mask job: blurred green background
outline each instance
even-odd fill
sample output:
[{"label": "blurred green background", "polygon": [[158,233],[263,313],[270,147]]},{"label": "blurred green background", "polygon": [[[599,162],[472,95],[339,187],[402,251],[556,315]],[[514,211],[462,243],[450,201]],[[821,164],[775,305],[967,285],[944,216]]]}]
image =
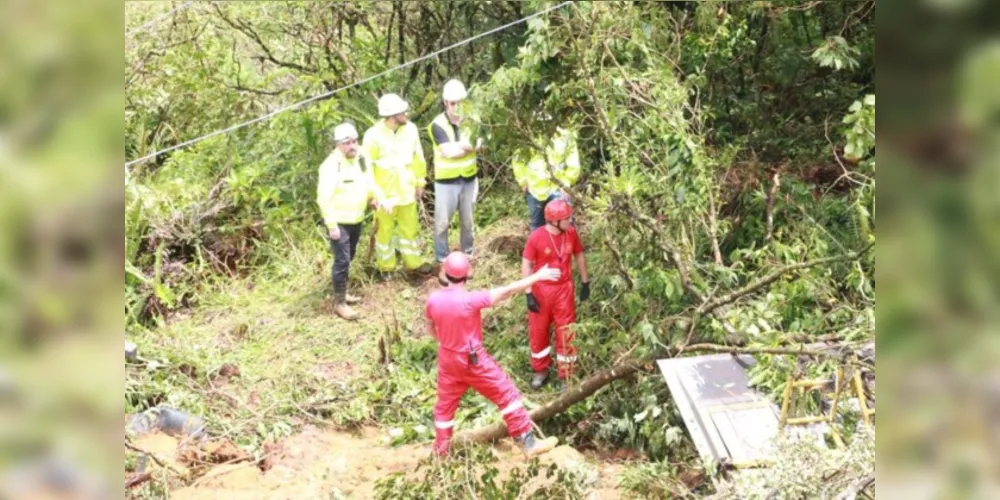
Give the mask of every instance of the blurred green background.
[{"label": "blurred green background", "polygon": [[878,262],[878,358],[883,389],[878,400],[877,428],[878,485],[881,493],[903,498],[928,497],[955,498],[994,497],[998,494],[1000,435],[1000,341],[997,306],[1000,295],[1000,63],[999,10],[995,2],[973,1],[882,2],[878,28],[878,89],[883,95],[883,122],[877,137],[885,178],[876,214],[882,233],[875,255]]},{"label": "blurred green background", "polygon": [[122,57],[123,9],[119,2],[97,1],[85,5],[66,2],[0,1],[0,235],[0,423],[0,498],[25,498],[44,475],[66,480],[76,490],[98,492],[98,497],[119,496],[119,472],[124,454],[120,443],[124,368],[122,359],[123,257],[123,122]]}]

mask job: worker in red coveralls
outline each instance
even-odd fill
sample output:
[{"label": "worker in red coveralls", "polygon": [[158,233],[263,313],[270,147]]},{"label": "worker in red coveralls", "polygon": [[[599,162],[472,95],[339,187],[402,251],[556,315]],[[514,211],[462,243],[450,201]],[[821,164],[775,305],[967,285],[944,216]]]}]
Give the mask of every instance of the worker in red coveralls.
[{"label": "worker in red coveralls", "polygon": [[509,434],[528,458],[552,450],[559,440],[553,437],[543,440],[533,438],[531,417],[523,406],[520,393],[505,373],[483,347],[481,310],[500,303],[537,283],[559,279],[560,270],[543,267],[533,274],[514,283],[487,291],[468,291],[465,285],[471,266],[467,255],[461,252],[453,252],[447,256],[443,264],[448,286],[431,294],[426,303],[425,314],[428,332],[439,341],[438,361],[437,401],[434,408],[436,436],[433,450],[440,456],[447,454],[455,424],[454,416],[462,396],[470,386],[497,405],[508,429]]},{"label": "worker in red coveralls", "polygon": [[572,266],[574,259],[582,279],[579,295],[580,302],[589,298],[589,280],[583,247],[576,230],[571,224],[572,207],[560,198],[546,204],[544,211],[545,225],[534,230],[529,237],[522,255],[522,275],[527,276],[541,268],[547,267],[560,269],[562,275],[558,280],[540,283],[526,290],[527,305],[529,310],[529,342],[531,353],[531,366],[534,373],[531,384],[533,389],[538,390],[546,383],[551,363],[550,327],[554,324],[556,356],[561,391],[565,391],[577,359],[572,326],[576,320]]}]

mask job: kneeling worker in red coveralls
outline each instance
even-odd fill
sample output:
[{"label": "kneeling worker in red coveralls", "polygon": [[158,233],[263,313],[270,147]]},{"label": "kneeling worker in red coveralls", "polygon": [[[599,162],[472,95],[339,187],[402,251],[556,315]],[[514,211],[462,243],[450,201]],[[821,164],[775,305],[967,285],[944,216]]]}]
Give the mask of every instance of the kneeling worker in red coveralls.
[{"label": "kneeling worker in red coveralls", "polygon": [[538,390],[546,383],[551,362],[550,326],[555,325],[556,355],[561,391],[566,390],[567,380],[571,378],[577,357],[576,348],[573,344],[574,334],[571,329],[576,320],[572,266],[574,259],[582,279],[579,299],[584,302],[589,296],[589,279],[583,247],[576,230],[571,224],[572,207],[560,198],[547,203],[544,209],[545,225],[534,230],[529,237],[522,255],[522,275],[526,276],[544,267],[559,268],[562,276],[557,280],[541,283],[527,290],[526,300],[529,311],[529,344],[531,352],[531,366],[534,373],[531,384],[533,389]]},{"label": "kneeling worker in red coveralls", "polygon": [[498,406],[511,436],[528,458],[552,450],[559,440],[553,437],[543,440],[534,439],[529,414],[523,407],[520,393],[494,359],[487,353],[482,344],[481,310],[499,303],[539,282],[557,280],[561,274],[558,269],[542,268],[530,276],[506,286],[486,291],[469,291],[464,287],[471,267],[467,256],[461,252],[452,252],[442,264],[449,284],[447,288],[433,292],[427,300],[425,311],[428,330],[439,342],[438,360],[437,400],[434,410],[436,434],[433,451],[442,456],[448,451],[455,423],[453,419],[461,398],[470,386]]}]

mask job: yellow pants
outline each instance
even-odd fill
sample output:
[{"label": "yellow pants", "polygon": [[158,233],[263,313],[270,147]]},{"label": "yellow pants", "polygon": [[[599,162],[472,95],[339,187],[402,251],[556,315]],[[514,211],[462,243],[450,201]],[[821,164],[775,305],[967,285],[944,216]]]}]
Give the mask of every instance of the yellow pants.
[{"label": "yellow pants", "polygon": [[407,205],[397,206],[390,212],[381,209],[375,211],[375,219],[377,224],[376,241],[376,266],[379,271],[387,272],[393,270],[396,265],[396,250],[393,246],[393,236],[396,232],[399,253],[400,253],[405,267],[411,270],[416,269],[424,263],[418,238],[419,229],[417,203],[412,203]]}]

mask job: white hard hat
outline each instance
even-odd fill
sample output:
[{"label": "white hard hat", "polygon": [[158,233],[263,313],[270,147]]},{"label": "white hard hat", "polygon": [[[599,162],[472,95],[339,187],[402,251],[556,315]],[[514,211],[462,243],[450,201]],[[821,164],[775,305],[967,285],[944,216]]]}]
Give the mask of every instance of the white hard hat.
[{"label": "white hard hat", "polygon": [[378,105],[379,115],[383,117],[390,117],[404,112],[408,110],[408,103],[399,96],[395,94],[384,94],[379,100]]},{"label": "white hard hat", "polygon": [[451,79],[444,86],[442,96],[445,101],[457,101],[467,98],[467,93],[466,88],[462,82],[456,79]]},{"label": "white hard hat", "polygon": [[352,123],[344,123],[335,127],[334,132],[334,142],[338,144],[350,139],[356,139],[359,137],[356,129]]}]

